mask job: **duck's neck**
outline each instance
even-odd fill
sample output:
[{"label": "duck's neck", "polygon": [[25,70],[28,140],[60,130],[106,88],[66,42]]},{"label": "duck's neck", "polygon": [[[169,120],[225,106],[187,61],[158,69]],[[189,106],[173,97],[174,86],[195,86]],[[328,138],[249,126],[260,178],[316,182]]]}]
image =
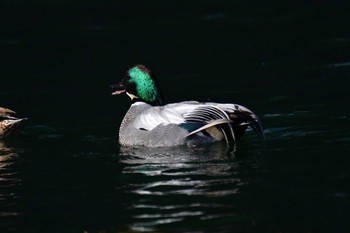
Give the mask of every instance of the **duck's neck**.
[{"label": "duck's neck", "polygon": [[163,102],[162,98],[158,98],[158,100],[154,101],[144,101],[143,99],[135,98],[133,99],[132,100],[132,104],[137,103],[146,103],[153,106],[160,106],[164,105],[164,100]]}]

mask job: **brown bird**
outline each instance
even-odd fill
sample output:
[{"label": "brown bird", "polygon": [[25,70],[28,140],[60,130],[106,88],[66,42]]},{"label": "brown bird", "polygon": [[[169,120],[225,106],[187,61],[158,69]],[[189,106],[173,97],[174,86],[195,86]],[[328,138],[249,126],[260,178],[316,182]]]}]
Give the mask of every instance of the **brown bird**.
[{"label": "brown bird", "polygon": [[15,133],[18,129],[22,122],[26,120],[28,118],[20,118],[16,117],[16,112],[15,112],[12,110],[5,108],[0,107],[0,138],[3,138],[10,135]]}]

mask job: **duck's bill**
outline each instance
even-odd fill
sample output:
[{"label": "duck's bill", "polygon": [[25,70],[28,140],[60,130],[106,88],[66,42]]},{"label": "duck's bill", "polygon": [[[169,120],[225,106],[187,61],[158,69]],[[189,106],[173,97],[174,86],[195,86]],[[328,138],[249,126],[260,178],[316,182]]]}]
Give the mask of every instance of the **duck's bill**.
[{"label": "duck's bill", "polygon": [[117,95],[121,94],[125,92],[125,90],[120,90],[112,92],[112,95]]},{"label": "duck's bill", "polygon": [[111,88],[112,88],[114,92],[112,92],[112,95],[117,95],[121,94],[125,92],[124,86],[120,83],[112,85],[111,84]]}]

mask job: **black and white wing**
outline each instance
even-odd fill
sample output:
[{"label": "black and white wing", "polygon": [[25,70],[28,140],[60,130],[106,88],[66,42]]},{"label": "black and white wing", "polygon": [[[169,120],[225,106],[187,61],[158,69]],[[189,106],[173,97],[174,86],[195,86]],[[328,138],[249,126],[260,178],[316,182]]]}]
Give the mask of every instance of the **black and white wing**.
[{"label": "black and white wing", "polygon": [[152,107],[143,112],[134,122],[134,126],[137,128],[149,131],[160,125],[165,126],[172,124],[178,125],[189,132],[187,136],[191,136],[201,132],[201,133],[218,141],[222,140],[229,141],[234,141],[240,138],[244,133],[248,126],[252,127],[260,137],[264,136],[262,127],[260,121],[254,113],[245,107],[235,104],[203,103],[191,101],[169,104],[164,106]]},{"label": "black and white wing", "polygon": [[190,135],[199,131],[200,130],[204,130],[217,140],[224,139],[227,141],[234,141],[240,138],[245,132],[247,127],[249,126],[255,130],[259,137],[264,138],[263,128],[260,121],[256,115],[250,110],[240,105],[236,104],[229,104],[207,103],[202,103],[197,107],[192,110],[184,115],[186,122],[191,123],[201,123],[206,125],[194,131]]}]

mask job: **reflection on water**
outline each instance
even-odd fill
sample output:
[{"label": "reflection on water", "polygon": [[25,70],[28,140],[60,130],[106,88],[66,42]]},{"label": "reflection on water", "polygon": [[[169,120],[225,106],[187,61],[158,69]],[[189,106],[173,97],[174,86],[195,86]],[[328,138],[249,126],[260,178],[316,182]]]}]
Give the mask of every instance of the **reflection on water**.
[{"label": "reflection on water", "polygon": [[185,226],[187,222],[215,221],[215,219],[235,218],[237,214],[232,210],[235,207],[229,203],[224,201],[227,198],[233,198],[247,182],[239,175],[239,162],[235,157],[235,152],[236,148],[234,145],[216,144],[199,147],[190,148],[186,147],[160,148],[135,148],[133,149],[122,147],[120,154],[120,162],[125,165],[121,172],[129,178],[126,190],[130,193],[137,196],[130,207],[134,213],[132,222],[130,228],[136,231],[146,231],[155,230],[161,227],[170,227],[174,224],[181,222],[181,226]]},{"label": "reflection on water", "polygon": [[123,172],[128,173],[133,172],[142,173],[148,176],[157,175],[177,176],[178,175],[192,175],[194,174],[199,175],[220,176],[229,175],[229,170],[236,165],[234,162],[235,145],[214,144],[201,147],[184,147],[156,148],[128,148],[122,147],[121,149],[120,162],[129,165],[125,167]]},{"label": "reflection on water", "polygon": [[18,199],[20,198],[18,190],[21,186],[21,180],[20,173],[17,169],[18,165],[18,155],[11,147],[7,147],[4,142],[0,142],[0,230],[3,228],[7,230],[15,228],[16,217],[20,214],[17,207],[18,205]]}]

